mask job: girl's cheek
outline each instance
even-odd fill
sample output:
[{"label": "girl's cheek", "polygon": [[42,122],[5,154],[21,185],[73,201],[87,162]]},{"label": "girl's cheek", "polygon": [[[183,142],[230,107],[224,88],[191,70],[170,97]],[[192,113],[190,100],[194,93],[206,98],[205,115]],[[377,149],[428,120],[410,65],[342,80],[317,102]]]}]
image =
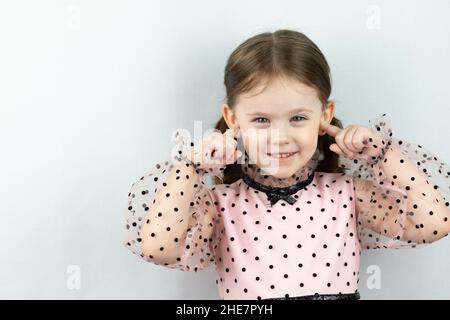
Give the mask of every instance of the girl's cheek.
[{"label": "girl's cheek", "polygon": [[250,159],[250,163],[259,165],[263,167],[267,165],[266,163],[268,158],[264,156],[267,151],[267,139],[263,135],[259,135],[254,132],[250,135],[242,135],[244,148],[248,155]]},{"label": "girl's cheek", "polygon": [[299,141],[304,145],[313,145],[318,139],[318,132],[316,129],[312,128],[305,128],[305,130],[299,130],[297,134],[298,140]]},{"label": "girl's cheek", "polygon": [[266,148],[263,143],[259,140],[250,138],[247,138],[244,144],[246,152],[248,153],[251,158],[256,159],[257,155],[266,150]]},{"label": "girl's cheek", "polygon": [[242,134],[243,142],[244,145],[246,150],[251,150],[262,151],[267,150],[268,140],[268,135],[266,131],[260,130],[247,130],[246,132]]},{"label": "girl's cheek", "polygon": [[256,141],[250,136],[247,134],[242,134],[241,136],[243,141],[243,145],[247,154],[251,157],[249,158],[254,158],[254,145],[256,145]]}]

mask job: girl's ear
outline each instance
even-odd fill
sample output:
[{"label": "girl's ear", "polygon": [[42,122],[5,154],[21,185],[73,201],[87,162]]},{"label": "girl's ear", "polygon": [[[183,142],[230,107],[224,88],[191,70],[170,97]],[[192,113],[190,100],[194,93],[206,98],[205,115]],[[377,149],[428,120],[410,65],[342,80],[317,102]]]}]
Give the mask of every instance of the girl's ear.
[{"label": "girl's ear", "polygon": [[229,128],[239,128],[239,124],[237,120],[236,116],[234,112],[230,107],[228,104],[223,104],[222,109],[222,111],[223,117],[226,123]]},{"label": "girl's ear", "polygon": [[326,134],[325,133],[323,130],[329,125],[334,117],[335,111],[335,102],[333,101],[329,101],[326,108],[322,113],[320,123],[320,130],[319,134],[322,135]]}]

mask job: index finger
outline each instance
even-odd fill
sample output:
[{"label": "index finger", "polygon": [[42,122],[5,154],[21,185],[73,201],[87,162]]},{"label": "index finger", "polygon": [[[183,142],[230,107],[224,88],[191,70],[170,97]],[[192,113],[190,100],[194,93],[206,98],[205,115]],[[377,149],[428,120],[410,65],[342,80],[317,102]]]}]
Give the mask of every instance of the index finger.
[{"label": "index finger", "polygon": [[230,128],[226,130],[225,135],[229,135],[234,138],[237,138],[239,133],[239,128]]},{"label": "index finger", "polygon": [[333,137],[335,137],[342,129],[334,125],[330,124],[329,123],[325,129],[325,132],[329,135]]}]

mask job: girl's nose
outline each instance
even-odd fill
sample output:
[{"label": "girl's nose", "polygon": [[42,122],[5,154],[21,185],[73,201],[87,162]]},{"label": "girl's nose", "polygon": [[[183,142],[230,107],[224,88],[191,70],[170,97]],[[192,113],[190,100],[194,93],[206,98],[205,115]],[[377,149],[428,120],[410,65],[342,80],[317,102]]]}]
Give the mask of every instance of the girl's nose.
[{"label": "girl's nose", "polygon": [[272,142],[276,142],[280,144],[288,143],[290,138],[290,135],[289,130],[281,128],[282,129],[276,128],[271,132],[271,133],[270,137],[272,141]]}]

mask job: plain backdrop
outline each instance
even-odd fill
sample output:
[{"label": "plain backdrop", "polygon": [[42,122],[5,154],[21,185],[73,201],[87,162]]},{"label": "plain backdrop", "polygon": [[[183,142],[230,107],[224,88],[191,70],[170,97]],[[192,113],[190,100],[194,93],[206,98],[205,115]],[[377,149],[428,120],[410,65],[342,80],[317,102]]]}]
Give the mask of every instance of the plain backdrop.
[{"label": "plain backdrop", "polygon": [[[0,299],[218,299],[213,266],[199,273],[189,273],[150,264],[133,255],[122,243],[125,229],[123,213],[127,205],[127,195],[131,185],[157,161],[168,158],[173,146],[170,134],[177,128],[193,129],[194,121],[203,121],[204,129],[212,127],[218,119],[225,94],[223,79],[226,60],[235,47],[254,34],[285,28],[303,32],[321,48],[331,66],[333,85],[331,98],[337,101],[337,117],[346,124],[369,125],[368,121],[384,113],[389,114],[395,136],[423,145],[450,164],[449,129],[450,20],[450,1],[369,1],[357,0],[335,1],[236,1],[50,0],[0,0],[0,7],[0,269]],[[359,286],[362,299],[449,299],[450,241],[448,237],[425,248],[415,249],[368,251],[363,253]],[[380,271],[380,287],[371,289],[367,284],[373,268]]]}]

